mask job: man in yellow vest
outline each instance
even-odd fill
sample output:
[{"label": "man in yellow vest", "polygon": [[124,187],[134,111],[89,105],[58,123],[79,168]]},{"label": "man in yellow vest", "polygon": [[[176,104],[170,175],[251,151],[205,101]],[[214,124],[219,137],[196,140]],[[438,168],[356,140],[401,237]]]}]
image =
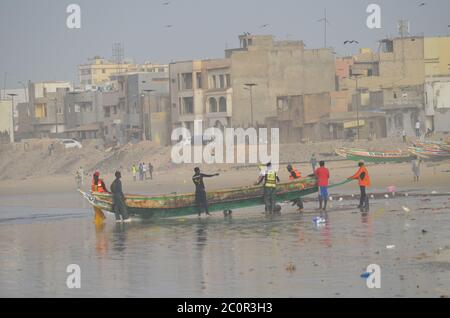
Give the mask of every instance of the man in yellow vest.
[{"label": "man in yellow vest", "polygon": [[265,175],[260,177],[259,182],[258,180],[257,185],[261,184],[264,180],[264,194],[265,212],[270,214],[274,213],[276,200],[276,188],[277,182],[281,182],[275,171],[272,167],[272,163],[267,163],[267,169]]}]

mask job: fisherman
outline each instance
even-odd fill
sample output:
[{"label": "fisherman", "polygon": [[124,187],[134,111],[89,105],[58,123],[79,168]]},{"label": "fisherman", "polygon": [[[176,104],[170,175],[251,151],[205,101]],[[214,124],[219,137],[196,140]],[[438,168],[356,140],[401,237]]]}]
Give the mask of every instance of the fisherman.
[{"label": "fisherman", "polygon": [[324,161],[320,161],[319,165],[321,166],[315,171],[315,176],[317,177],[317,181],[319,189],[319,209],[325,211],[326,211],[327,207],[328,198],[329,198],[328,190],[330,174],[328,169],[324,167],[326,166]]},{"label": "fisherman", "polygon": [[310,161],[312,168],[313,174],[315,173],[317,164],[317,160],[314,153],[313,153],[311,157]]},{"label": "fisherman", "polygon": [[107,192],[107,189],[103,180],[101,179],[100,178],[100,174],[99,172],[95,172],[93,176],[92,184],[91,189],[92,192],[104,193]]},{"label": "fisherman", "polygon": [[205,187],[203,180],[203,178],[209,178],[221,175],[217,173],[212,175],[205,174],[201,173],[200,168],[196,167],[194,170],[195,174],[192,178],[194,184],[196,188],[195,197],[196,203],[198,210],[198,214],[200,218],[200,216],[203,211],[209,216],[210,214],[208,209],[208,205],[206,192]]},{"label": "fisherman", "polygon": [[[122,222],[126,222],[126,223],[131,221],[129,216],[125,202],[125,197],[122,190],[121,176],[121,172],[117,171],[115,174],[116,178],[111,185],[111,191],[113,199],[113,205],[116,221],[117,223]],[[122,216],[122,221],[121,219]]]},{"label": "fisherman", "polygon": [[359,169],[356,174],[349,178],[347,179],[352,180],[358,180],[360,188],[360,203],[358,207],[359,208],[361,209],[361,212],[368,212],[369,210],[369,198],[367,195],[366,190],[371,184],[371,180],[367,169],[365,166],[364,162],[360,162],[359,165]]},{"label": "fisherman", "polygon": [[[289,173],[289,179],[292,181],[301,179],[301,173],[297,170],[290,164],[287,167],[287,169]],[[304,205],[301,196],[299,196],[299,198],[292,201],[294,204],[292,205],[297,205],[299,212],[303,212],[304,208]]]},{"label": "fisherman", "polygon": [[267,169],[264,176],[260,177],[256,185],[261,184],[264,180],[264,196],[265,208],[265,212],[270,214],[274,213],[275,209],[275,203],[276,188],[277,182],[281,182],[275,171],[272,167],[272,164],[269,162],[267,165]]}]

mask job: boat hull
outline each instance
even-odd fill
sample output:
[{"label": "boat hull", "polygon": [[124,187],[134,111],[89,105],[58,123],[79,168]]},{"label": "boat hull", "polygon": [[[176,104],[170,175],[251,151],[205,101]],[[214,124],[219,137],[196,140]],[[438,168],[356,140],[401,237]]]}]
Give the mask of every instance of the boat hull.
[{"label": "boat hull", "polygon": [[[198,213],[197,207],[195,203],[195,194],[186,194],[184,195],[156,196],[149,196],[127,195],[125,202],[130,215],[145,218],[164,218],[194,215]],[[219,212],[263,205],[264,201],[263,197],[264,191],[263,187],[259,186],[257,187],[247,187],[221,191],[211,192],[207,193],[209,212]],[[276,202],[280,202],[294,200],[298,198],[318,192],[317,182],[315,178],[308,178],[298,182],[280,184],[277,188]],[[95,207],[108,212],[113,212],[113,205],[111,195],[106,193],[83,193],[86,199]]]}]

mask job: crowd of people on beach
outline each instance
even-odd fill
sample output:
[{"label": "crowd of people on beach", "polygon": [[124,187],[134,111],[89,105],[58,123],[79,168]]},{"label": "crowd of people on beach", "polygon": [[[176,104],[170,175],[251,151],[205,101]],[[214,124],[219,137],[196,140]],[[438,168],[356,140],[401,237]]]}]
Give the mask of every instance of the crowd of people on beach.
[{"label": "crowd of people on beach", "polygon": [[134,164],[132,165],[131,170],[134,182],[135,181],[144,181],[149,179],[153,180],[153,174],[154,168],[152,164],[153,163],[148,163],[148,165],[144,163],[139,163],[138,165]]}]

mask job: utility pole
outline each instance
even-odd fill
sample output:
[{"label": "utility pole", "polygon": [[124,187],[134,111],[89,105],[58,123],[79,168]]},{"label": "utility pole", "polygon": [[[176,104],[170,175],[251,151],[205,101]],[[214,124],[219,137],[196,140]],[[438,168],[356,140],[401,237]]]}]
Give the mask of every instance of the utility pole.
[{"label": "utility pole", "polygon": [[[153,140],[152,135],[152,131],[151,118],[152,120],[151,111],[152,113],[151,106],[151,96],[150,94],[156,90],[150,89],[144,89],[146,90],[142,90],[146,93],[148,99],[149,107],[149,140],[151,141]],[[146,138],[145,117],[144,106],[144,102],[143,105],[142,109],[143,127],[143,139],[145,142]]]},{"label": "utility pole", "polygon": [[58,132],[58,110],[57,99],[55,96],[54,100],[55,110],[55,124],[56,122],[55,128],[55,132],[57,136]]},{"label": "utility pole", "polygon": [[325,7],[324,12],[324,18],[323,18],[317,21],[320,22],[324,22],[324,48],[327,48],[327,25],[329,24],[329,20],[327,18],[327,11]]},{"label": "utility pole", "polygon": [[11,143],[14,143],[15,140],[14,135],[15,126],[14,119],[14,97],[19,95],[12,93],[7,95],[11,97],[11,106],[12,114],[11,112],[12,120],[12,128],[10,132],[10,139]]},{"label": "utility pole", "polygon": [[253,83],[247,83],[243,85],[250,91],[250,97],[251,115],[251,126],[252,128],[254,124],[253,111],[253,92],[252,94],[253,87],[257,86],[257,84]]}]

